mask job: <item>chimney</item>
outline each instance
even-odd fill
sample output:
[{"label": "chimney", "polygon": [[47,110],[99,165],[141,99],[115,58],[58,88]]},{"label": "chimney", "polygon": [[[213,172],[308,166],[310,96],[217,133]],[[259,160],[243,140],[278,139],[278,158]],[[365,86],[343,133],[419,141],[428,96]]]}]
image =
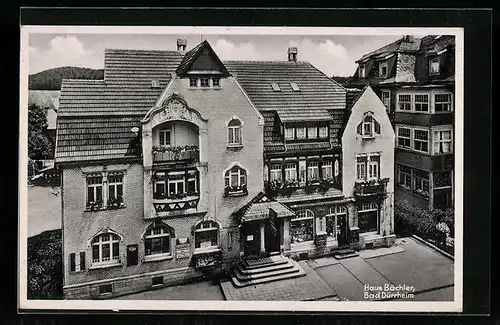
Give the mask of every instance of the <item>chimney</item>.
[{"label": "chimney", "polygon": [[185,39],[177,39],[177,51],[184,52],[185,52],[187,45],[187,40]]},{"label": "chimney", "polygon": [[413,43],[414,41],[414,36],[412,35],[404,35],[403,37],[403,41],[406,42]]},{"label": "chimney", "polygon": [[288,61],[292,61],[296,62],[297,60],[297,55],[298,51],[297,47],[289,47],[288,50]]}]

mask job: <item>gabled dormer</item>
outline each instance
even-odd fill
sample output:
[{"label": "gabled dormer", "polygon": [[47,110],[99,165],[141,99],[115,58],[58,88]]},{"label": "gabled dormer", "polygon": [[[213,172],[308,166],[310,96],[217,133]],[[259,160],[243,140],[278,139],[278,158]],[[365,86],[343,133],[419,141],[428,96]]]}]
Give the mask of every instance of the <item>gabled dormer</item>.
[{"label": "gabled dormer", "polygon": [[179,78],[184,79],[189,83],[189,88],[194,89],[217,89],[223,87],[223,79],[230,76],[230,74],[222,62],[216,54],[208,42],[206,40],[187,52],[176,70],[176,73]]}]

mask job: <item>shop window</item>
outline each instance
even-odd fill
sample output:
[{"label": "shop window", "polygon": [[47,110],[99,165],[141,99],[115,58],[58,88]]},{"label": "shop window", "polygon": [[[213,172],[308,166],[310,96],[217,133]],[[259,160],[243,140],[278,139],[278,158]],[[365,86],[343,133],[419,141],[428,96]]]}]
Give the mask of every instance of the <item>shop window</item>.
[{"label": "shop window", "polygon": [[305,242],[313,240],[313,233],[314,213],[310,210],[301,210],[297,211],[296,215],[291,219],[290,224],[291,243],[298,243]]},{"label": "shop window", "polygon": [[378,224],[379,212],[377,203],[367,202],[362,202],[358,207],[358,225],[360,233],[373,232],[378,231]]},{"label": "shop window", "polygon": [[194,234],[195,240],[195,249],[203,249],[218,248],[218,235],[219,227],[217,223],[213,221],[210,220],[201,222],[196,225]]},{"label": "shop window", "polygon": [[326,216],[326,228],[327,236],[333,239],[337,240],[339,234],[341,229],[341,223],[340,218],[344,216],[347,218],[347,209],[345,206],[337,205],[329,208],[329,212]]}]

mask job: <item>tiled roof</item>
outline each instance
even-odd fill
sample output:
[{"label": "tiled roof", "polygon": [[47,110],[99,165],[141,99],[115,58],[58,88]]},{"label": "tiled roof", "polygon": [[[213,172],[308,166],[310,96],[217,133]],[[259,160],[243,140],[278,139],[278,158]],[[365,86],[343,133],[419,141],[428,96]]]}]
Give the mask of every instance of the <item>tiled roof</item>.
[{"label": "tiled roof", "polygon": [[[295,109],[302,110],[326,109],[331,110],[345,108],[345,91],[343,87],[318,70],[308,62],[270,61],[225,61],[224,64],[231,74],[233,74],[254,104],[260,110],[291,110]],[[282,91],[274,91],[270,83],[277,83]],[[301,91],[293,91],[290,82],[295,82]]]},{"label": "tiled roof", "polygon": [[[151,107],[171,79],[171,75],[175,70],[182,58],[183,54],[173,51],[127,50],[113,50],[105,50],[105,65],[104,80],[62,80],[59,116],[89,116],[118,115],[132,113],[146,113]],[[160,88],[152,88],[152,82],[156,78],[160,83]]]},{"label": "tiled roof", "polygon": [[136,116],[73,117],[68,117],[58,118],[57,125],[57,143],[55,157],[57,163],[65,162],[82,161],[123,158],[132,157],[140,157],[140,138],[130,130],[134,127],[140,127],[141,114]]},{"label": "tiled roof", "polygon": [[390,54],[397,52],[415,52],[419,50],[421,41],[419,38],[413,37],[413,41],[404,41],[404,38],[401,38],[393,42],[378,49],[363,55],[360,59],[356,61],[357,63],[366,60],[370,58],[374,58],[378,59]]},{"label": "tiled roof", "polygon": [[281,121],[285,123],[288,122],[293,122],[306,121],[310,122],[317,121],[330,121],[334,119],[328,110],[315,109],[313,110],[283,110],[279,109],[281,110],[277,110],[278,115]]},{"label": "tiled roof", "polygon": [[198,55],[204,48],[208,50],[212,55],[215,60],[219,63],[222,69],[221,73],[225,76],[228,76],[229,74],[220,60],[211,47],[209,43],[205,40],[186,53],[179,65],[175,71],[178,76],[184,76],[185,73],[189,68]]},{"label": "tiled roof", "polygon": [[290,204],[291,203],[306,201],[315,201],[327,199],[343,198],[345,196],[341,190],[334,188],[329,188],[326,192],[322,193],[316,191],[309,193],[304,189],[298,189],[290,195],[284,194],[279,195],[275,198],[277,202]]},{"label": "tiled roof", "polygon": [[290,217],[295,215],[295,213],[287,207],[273,199],[268,198],[265,194],[261,192],[248,203],[238,210],[235,214],[240,220],[240,221],[245,222],[257,220],[261,220],[269,218],[269,210],[271,209],[275,212],[277,217]]},{"label": "tiled roof", "polygon": [[305,152],[309,150],[329,149],[332,147],[331,146],[330,142],[324,141],[326,142],[320,142],[300,143],[286,144],[286,151],[292,153],[296,153]]},{"label": "tiled roof", "polygon": [[264,118],[264,152],[281,152],[285,150],[284,144],[283,144],[279,130],[275,126],[276,112],[272,111],[261,111]]},{"label": "tiled roof", "polygon": [[381,83],[385,83],[400,82],[402,83],[415,82],[415,73],[414,75],[415,68],[415,64],[416,60],[415,55],[403,53],[398,53],[397,61],[396,74],[395,78],[391,78],[394,80],[387,80]]}]

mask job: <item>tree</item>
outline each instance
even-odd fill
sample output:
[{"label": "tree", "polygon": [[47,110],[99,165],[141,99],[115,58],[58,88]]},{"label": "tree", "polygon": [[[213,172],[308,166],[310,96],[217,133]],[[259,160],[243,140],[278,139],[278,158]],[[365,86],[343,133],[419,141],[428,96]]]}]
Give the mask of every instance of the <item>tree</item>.
[{"label": "tree", "polygon": [[30,104],[28,108],[28,154],[30,159],[49,159],[53,158],[54,150],[54,145],[49,138],[47,134],[47,119],[45,109],[42,108],[35,104]]}]

